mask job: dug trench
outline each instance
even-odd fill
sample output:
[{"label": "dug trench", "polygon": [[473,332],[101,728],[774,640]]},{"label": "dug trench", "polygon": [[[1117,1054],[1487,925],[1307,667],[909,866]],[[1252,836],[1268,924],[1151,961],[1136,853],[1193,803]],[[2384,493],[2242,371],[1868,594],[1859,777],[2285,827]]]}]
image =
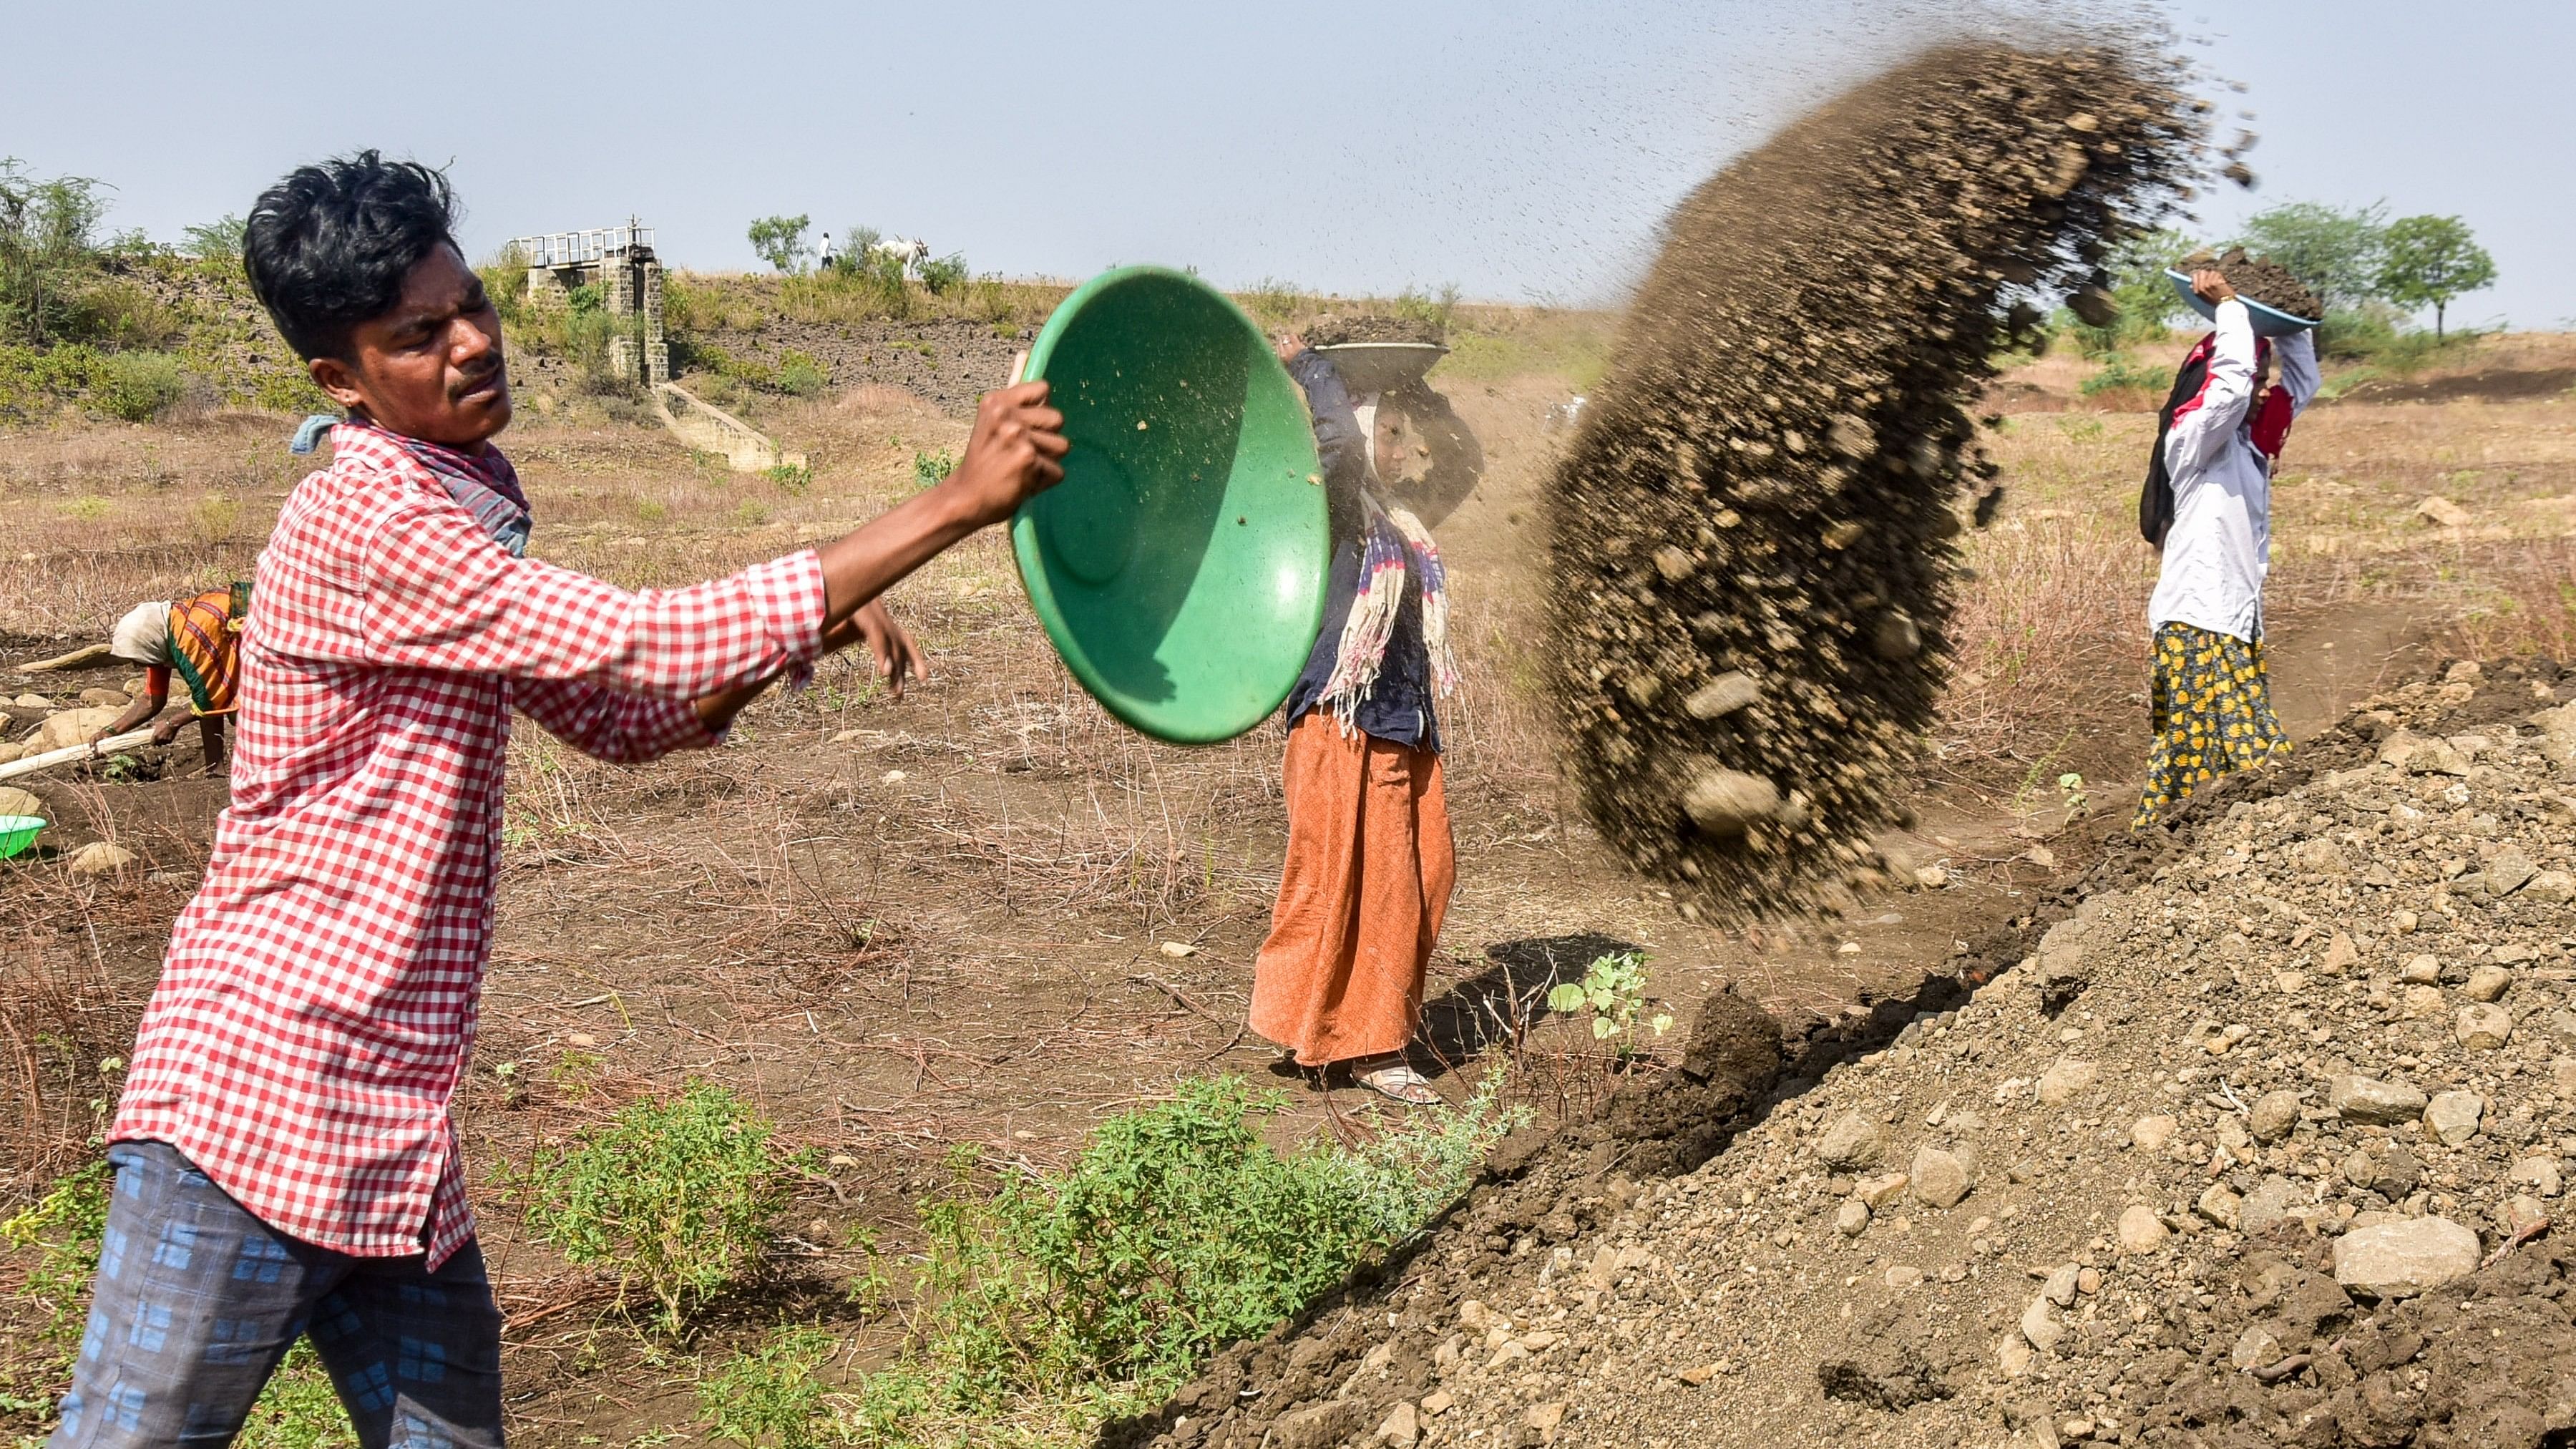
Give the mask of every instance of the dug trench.
[{"label": "dug trench", "polygon": [[2576,1433],[2574,1251],[2548,1233],[2576,1135],[2576,797],[2576,676],[2551,665],[2456,665],[2372,697],[2282,765],[2230,778],[1924,971],[1915,990],[1830,1017],[1766,1012],[1735,988],[1706,999],[1676,1070],[1622,1086],[1601,1117],[1506,1142],[1473,1191],[1406,1251],[1259,1342],[1230,1349],[1156,1417],[1112,1426],[1103,1443],[1164,1449],[1461,1444],[2058,1444],[2542,1446]]}]

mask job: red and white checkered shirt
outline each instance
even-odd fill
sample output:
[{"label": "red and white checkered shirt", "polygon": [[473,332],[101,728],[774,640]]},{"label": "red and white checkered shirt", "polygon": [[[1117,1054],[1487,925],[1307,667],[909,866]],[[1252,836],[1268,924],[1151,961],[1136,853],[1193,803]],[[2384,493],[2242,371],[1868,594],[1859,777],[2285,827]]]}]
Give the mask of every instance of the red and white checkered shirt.
[{"label": "red and white checkered shirt", "polygon": [[604,760],[637,761],[712,742],[689,700],[809,663],[817,649],[826,596],[819,559],[809,551],[685,590],[633,592],[507,552],[398,439],[366,427],[342,426],[333,463],[297,486],[258,562],[242,656],[243,682],[230,789],[202,886],[176,923],[110,1138],[167,1141],[264,1222],[298,1238],[351,1255],[448,1257],[474,1233],[448,1106],[469,1058],[492,927],[510,710],[520,710],[562,741]]}]

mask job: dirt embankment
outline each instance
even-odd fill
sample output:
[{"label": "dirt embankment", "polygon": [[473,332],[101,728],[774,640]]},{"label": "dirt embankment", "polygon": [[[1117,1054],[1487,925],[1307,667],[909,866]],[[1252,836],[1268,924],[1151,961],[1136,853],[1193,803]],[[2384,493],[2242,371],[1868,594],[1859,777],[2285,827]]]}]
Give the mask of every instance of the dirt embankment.
[{"label": "dirt embankment", "polygon": [[1631,863],[1683,893],[1685,914],[1749,912],[1834,897],[1838,878],[1879,867],[1865,841],[1896,818],[1946,672],[1962,483],[1993,477],[1965,408],[1991,374],[1998,341],[2026,316],[2005,304],[2012,287],[2082,284],[2112,230],[2154,210],[2194,162],[2197,126],[2160,58],[2107,49],[2032,52],[1963,43],[1931,51],[1866,82],[1727,167],[1677,209],[1606,382],[1588,407],[1550,493],[1554,687],[1569,729],[1573,770],[1592,821]]},{"label": "dirt embankment", "polygon": [[823,368],[829,389],[844,390],[872,384],[898,387],[929,399],[951,414],[970,415],[982,394],[1007,383],[1013,358],[1032,344],[1036,330],[1005,327],[964,319],[834,324],[802,322],[774,319],[756,333],[720,330],[698,340],[735,356],[756,359],[775,369],[790,350],[807,354]]},{"label": "dirt embankment", "polygon": [[1707,1002],[1681,1069],[1622,1089],[1606,1121],[1502,1153],[1489,1178],[1408,1258],[1261,1343],[1233,1349],[1158,1418],[1110,1437],[1169,1449],[1464,1444],[2063,1444],[2540,1446],[2576,1431],[2573,1250],[2547,1234],[2576,1132],[2576,805],[2576,673],[2462,667],[2377,698],[2282,767],[2226,781],[2064,893],[1946,963],[1915,999],[1829,1022],[1775,1023],[1730,994]]}]

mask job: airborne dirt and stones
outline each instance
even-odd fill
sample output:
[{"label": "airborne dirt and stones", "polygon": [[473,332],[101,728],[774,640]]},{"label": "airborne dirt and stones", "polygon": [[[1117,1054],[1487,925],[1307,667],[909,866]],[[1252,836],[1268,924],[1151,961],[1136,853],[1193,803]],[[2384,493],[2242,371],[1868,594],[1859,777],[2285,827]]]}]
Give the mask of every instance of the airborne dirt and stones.
[{"label": "airborne dirt and stones", "polygon": [[2576,702],[2576,672],[2464,665],[2372,700],[2285,766],[2230,778],[2017,925],[1957,957],[1904,1008],[1777,1024],[1731,993],[1710,998],[1679,1069],[1623,1087],[1607,1120],[1502,1152],[1484,1182],[1411,1257],[1260,1344],[1237,1347],[1134,1438],[1177,1449],[1270,1445],[1777,1444],[2542,1446],[2576,1432],[2576,1247],[2554,1232],[2576,1135]]},{"label": "airborne dirt and stones", "polygon": [[1901,815],[1898,795],[1942,678],[1962,480],[1992,476],[1964,410],[2032,288],[2095,287],[2105,238],[2165,206],[2199,156],[2199,126],[2163,60],[2113,48],[2032,52],[1968,43],[1927,52],[1821,108],[1703,185],[1675,214],[1606,381],[1588,406],[1550,494],[1555,686],[1574,745],[1574,769],[1590,816],[1629,861],[1683,891],[1687,912],[1744,912],[1830,894],[1834,879],[1872,864],[1868,837]]}]

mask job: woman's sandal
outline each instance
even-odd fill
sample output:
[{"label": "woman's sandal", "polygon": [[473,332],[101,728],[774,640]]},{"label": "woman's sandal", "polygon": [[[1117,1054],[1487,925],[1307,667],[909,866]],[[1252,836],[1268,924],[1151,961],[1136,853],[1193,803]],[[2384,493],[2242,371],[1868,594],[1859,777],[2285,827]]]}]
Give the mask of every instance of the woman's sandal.
[{"label": "woman's sandal", "polygon": [[1397,1102],[1418,1106],[1442,1105],[1444,1100],[1423,1076],[1404,1063],[1399,1063],[1364,1073],[1353,1073],[1358,1082]]}]

